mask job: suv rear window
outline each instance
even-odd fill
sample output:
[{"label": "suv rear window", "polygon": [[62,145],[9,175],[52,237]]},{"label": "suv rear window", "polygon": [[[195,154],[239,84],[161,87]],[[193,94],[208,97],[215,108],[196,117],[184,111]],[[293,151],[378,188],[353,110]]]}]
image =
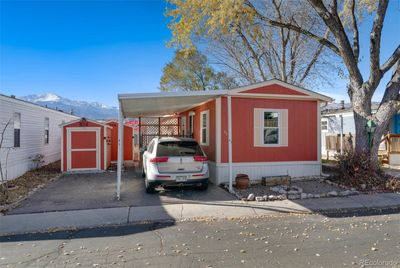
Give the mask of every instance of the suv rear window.
[{"label": "suv rear window", "polygon": [[192,156],[197,155],[201,156],[204,155],[200,147],[197,142],[193,141],[166,141],[158,144],[157,149],[156,156]]}]

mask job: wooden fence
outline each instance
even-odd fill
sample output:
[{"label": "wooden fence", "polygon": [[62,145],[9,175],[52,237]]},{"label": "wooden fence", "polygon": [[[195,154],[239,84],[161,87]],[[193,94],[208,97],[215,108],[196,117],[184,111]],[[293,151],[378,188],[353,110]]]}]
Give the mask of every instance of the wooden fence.
[{"label": "wooden fence", "polygon": [[381,141],[381,146],[379,152],[379,157],[382,163],[389,164],[399,164],[398,161],[398,155],[400,155],[400,134],[387,134]]},{"label": "wooden fence", "polygon": [[[340,143],[341,138],[339,137],[342,135],[338,134],[336,135],[328,135],[324,138],[326,138],[326,150],[335,151],[340,151],[341,147],[341,141]],[[346,150],[352,148],[354,145],[355,135],[352,135],[351,133],[349,134],[343,134],[342,138],[343,144],[343,150]]]}]

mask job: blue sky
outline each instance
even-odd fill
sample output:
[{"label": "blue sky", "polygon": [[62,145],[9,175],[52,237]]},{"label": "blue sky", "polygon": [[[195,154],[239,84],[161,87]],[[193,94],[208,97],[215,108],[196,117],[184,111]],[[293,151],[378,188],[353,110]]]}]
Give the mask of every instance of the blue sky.
[{"label": "blue sky", "polygon": [[[56,1],[0,1],[0,91],[5,94],[25,95],[52,92],[73,99],[101,102],[110,105],[116,105],[116,94],[124,92],[157,92],[163,66],[173,57],[173,49],[166,48],[166,43],[171,36],[167,26],[168,19],[163,16],[166,4],[162,1]],[[392,1],[389,8],[383,33],[382,59],[386,59],[400,41],[398,29],[400,22],[400,1]],[[364,52],[368,52],[368,32],[371,26],[371,20],[366,20],[361,29],[361,43],[364,44],[362,64],[364,73],[368,70],[368,60]],[[316,89],[324,93],[328,93],[337,99],[342,98],[346,95],[344,90],[346,82],[338,79],[333,89],[329,87]],[[376,99],[382,95],[382,88],[376,93]]]}]

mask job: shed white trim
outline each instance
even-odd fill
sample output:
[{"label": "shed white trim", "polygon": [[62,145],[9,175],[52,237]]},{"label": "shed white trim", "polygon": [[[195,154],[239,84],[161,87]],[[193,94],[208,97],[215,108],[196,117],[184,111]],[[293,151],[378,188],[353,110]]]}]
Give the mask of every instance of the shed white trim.
[{"label": "shed white trim", "polygon": [[[100,160],[101,160],[100,134],[100,127],[87,127],[83,128],[75,127],[70,127],[72,128],[67,128],[67,171],[71,171],[92,170],[100,170],[101,168]],[[72,132],[94,132],[92,131],[96,132],[96,148],[86,148],[72,149],[71,147],[72,143],[71,145]],[[72,152],[76,152],[83,151],[96,151],[96,167],[94,168],[72,168]]]},{"label": "shed white trim", "polygon": [[[210,121],[209,110],[205,110],[200,113],[200,125],[199,129],[200,133],[200,145],[207,146],[209,146],[210,125]],[[205,141],[203,141],[204,137],[203,129],[204,130],[205,128]],[[205,126],[203,126],[204,122],[204,116],[205,114],[205,119],[206,123]]]},{"label": "shed white trim", "polygon": [[216,163],[221,163],[221,118],[221,97],[219,97],[216,99],[215,110],[215,117],[216,115],[215,124],[215,149],[216,159]]},{"label": "shed white trim", "polygon": [[[67,122],[66,122],[62,124],[59,124],[60,127],[67,126],[78,122],[83,121],[83,118],[80,118],[75,120]],[[86,119],[84,121],[90,122],[91,123],[100,125],[104,127],[111,128],[112,128],[112,127],[106,124],[96,121],[84,118]],[[86,128],[88,128],[87,126]]]}]

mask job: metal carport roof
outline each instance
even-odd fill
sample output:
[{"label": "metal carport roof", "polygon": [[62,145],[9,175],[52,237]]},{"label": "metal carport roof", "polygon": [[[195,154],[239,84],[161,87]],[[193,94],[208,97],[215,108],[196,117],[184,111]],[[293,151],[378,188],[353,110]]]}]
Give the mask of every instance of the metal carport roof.
[{"label": "metal carport roof", "polygon": [[131,117],[154,116],[160,116],[173,115],[199,105],[210,100],[224,95],[228,95],[228,90],[216,90],[214,91],[204,91],[182,92],[141,93],[125,94],[118,94],[119,108],[119,114],[118,119],[119,125],[118,138],[119,142],[118,147],[117,182],[117,198],[120,199],[120,192],[122,171],[123,139],[124,139],[122,127],[124,118]]},{"label": "metal carport roof", "polygon": [[176,113],[184,111],[205,102],[209,100],[223,95],[227,95],[228,91],[224,90],[217,90],[213,91],[204,91],[182,92],[172,92],[150,93],[126,94],[119,94],[118,97],[122,117],[160,116],[165,115],[172,115]]}]

